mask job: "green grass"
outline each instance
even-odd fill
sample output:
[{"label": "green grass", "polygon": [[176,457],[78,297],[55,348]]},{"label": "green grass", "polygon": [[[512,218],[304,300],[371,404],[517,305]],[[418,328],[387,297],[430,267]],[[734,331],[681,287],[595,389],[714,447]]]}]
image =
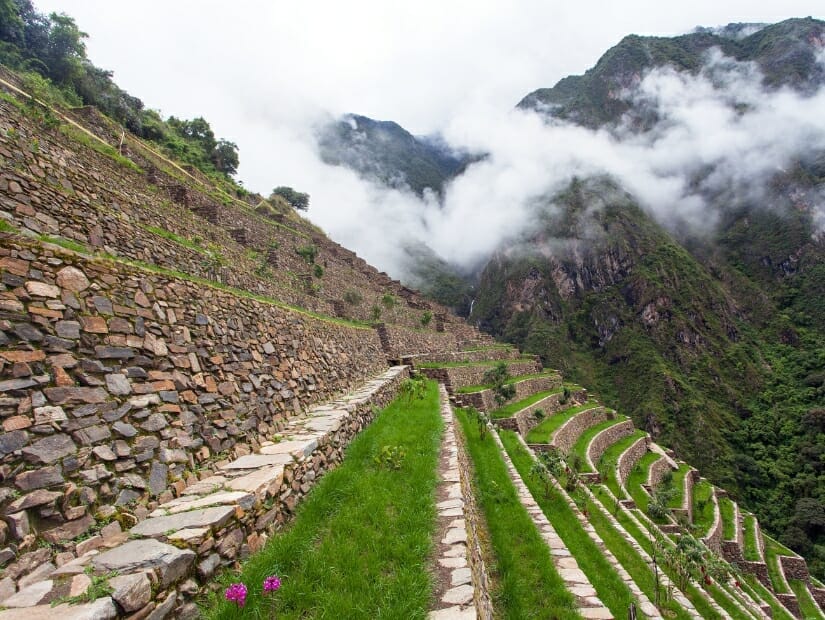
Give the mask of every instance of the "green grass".
[{"label": "green grass", "polygon": [[140,227],[152,233],[161,237],[172,241],[182,246],[209,257],[219,257],[219,254],[185,237],[183,237],[165,229],[158,227],[139,224]]},{"label": "green grass", "polygon": [[745,611],[739,602],[731,597],[718,583],[714,583],[706,587],[706,591],[710,594],[720,607],[721,607],[735,620],[754,620],[753,616],[749,613]]},{"label": "green grass", "polygon": [[734,502],[728,497],[722,497],[718,498],[720,513],[723,525],[723,538],[726,540],[734,540],[736,537],[736,528]]},{"label": "green grass", "polygon": [[45,243],[53,244],[78,253],[89,255],[93,254],[93,251],[88,248],[85,244],[77,241],[60,237],[55,237],[43,234],[39,234],[37,239]]},{"label": "green grass", "polygon": [[116,162],[120,165],[136,172],[142,172],[142,169],[131,160],[121,155],[114,147],[98,139],[91,136],[73,125],[64,123],[60,125],[60,131],[69,138],[90,148],[101,154],[105,155]]},{"label": "green grass", "polygon": [[744,574],[742,577],[743,586],[747,586],[750,590],[756,594],[755,599],[763,601],[771,607],[773,614],[773,620],[794,620],[794,617],[787,611],[785,607],[778,602],[758,579],[753,574]]},{"label": "green grass", "polygon": [[684,479],[690,468],[689,464],[682,463],[677,470],[673,472],[671,487],[676,491],[670,499],[668,503],[668,508],[681,508],[683,503],[684,495]]},{"label": "green grass", "polygon": [[599,432],[624,421],[626,418],[622,416],[616,416],[615,418],[606,420],[588,428],[583,432],[571,449],[571,455],[579,457],[581,465],[579,470],[585,472],[592,472],[593,468],[587,463],[587,449],[591,441]]},{"label": "green grass", "polygon": [[[508,385],[531,379],[540,378],[557,375],[557,371],[552,370],[539,373],[526,374],[512,377],[504,382],[505,385]],[[462,387],[455,392],[460,393],[470,393],[482,391],[486,389],[490,389],[493,386],[489,384],[480,384],[478,385]]]},{"label": "green grass", "polygon": [[593,401],[590,401],[561,411],[547,418],[529,432],[526,438],[527,442],[533,444],[544,444],[549,443],[553,435],[564,423],[577,414],[588,409],[598,407],[600,403]]},{"label": "green grass", "polygon": [[622,491],[617,475],[616,466],[621,455],[634,444],[637,440],[646,435],[644,431],[636,429],[634,432],[608,447],[602,455],[597,467],[602,475],[603,482],[608,486],[615,496],[624,499],[625,495]]},{"label": "green grass", "polygon": [[515,433],[511,431],[501,431],[500,436],[503,444],[521,477],[567,547],[573,552],[579,567],[587,576],[601,600],[616,617],[623,617],[633,599],[632,593],[607,560],[601,551],[587,534],[563,497],[555,488],[549,488],[549,493],[540,482],[529,473],[534,460],[519,442]]},{"label": "green grass", "polygon": [[511,417],[519,411],[534,404],[550,395],[557,394],[562,392],[562,388],[552,390],[539,392],[520,400],[495,410],[489,415],[493,419],[499,419]]},{"label": "green grass", "polygon": [[[695,585],[690,585],[684,593],[701,617],[714,620],[722,620],[720,614],[714,610]],[[648,554],[652,554],[653,550],[651,542],[637,525],[627,515],[624,511],[620,510],[616,515],[616,519],[622,526],[640,545]],[[608,510],[612,510],[612,501],[605,489],[597,487],[593,489],[594,494]],[[672,578],[665,566],[660,565],[660,569]]]},{"label": "green grass", "polygon": [[510,350],[514,348],[512,344],[501,343],[500,344],[496,344],[477,347],[463,349],[462,352],[473,352],[493,350]]},{"label": "green grass", "polygon": [[744,558],[748,561],[761,561],[756,533],[756,517],[750,514],[745,516],[743,525],[744,529]]},{"label": "green grass", "polygon": [[820,610],[810,593],[805,582],[801,580],[789,580],[789,585],[796,596],[802,612],[802,617],[806,620],[821,620],[825,617]]},{"label": "green grass", "polygon": [[706,536],[713,524],[714,518],[713,487],[710,482],[702,480],[696,483],[693,490],[693,525],[698,536]]},{"label": "green grass", "polygon": [[629,475],[626,485],[627,490],[637,506],[642,512],[646,513],[650,498],[648,494],[642,487],[643,484],[647,484],[650,466],[662,456],[655,452],[647,452],[639,461]]},{"label": "green grass", "polygon": [[0,218],[0,232],[5,233],[15,233],[19,230],[11,223],[5,219]]},{"label": "green grass", "polygon": [[548,549],[531,519],[519,500],[495,441],[489,434],[483,440],[479,436],[478,424],[468,418],[465,411],[459,409],[457,413],[474,467],[474,483],[477,499],[485,517],[495,558],[492,567],[494,608],[500,618],[531,618],[541,610],[541,616],[547,618],[578,618],[574,600],[555,569]]},{"label": "green grass", "polygon": [[[294,522],[284,531],[272,537],[263,550],[246,562],[239,573],[225,573],[220,580],[224,584],[245,582],[250,594],[242,616],[257,618],[281,618],[333,617],[350,618],[426,618],[432,592],[429,563],[435,519],[435,494],[439,447],[442,427],[436,383],[428,382],[425,398],[411,403],[397,399],[349,445],[343,464],[325,475],[300,505]],[[238,618],[240,610],[232,603],[224,601],[222,589],[211,596],[201,610],[208,619]],[[399,446],[406,452],[398,470],[377,465],[374,459],[384,446]],[[277,593],[264,598],[260,593],[263,579],[272,573],[282,576],[282,587]]]},{"label": "green grass", "polygon": [[[589,515],[589,520],[605,544],[631,576],[635,583],[648,597],[651,601],[655,601],[656,581],[654,573],[650,565],[644,560],[591,499],[588,499],[586,505]],[[666,595],[665,588],[660,586],[660,606],[669,613],[666,617],[676,618],[685,620],[692,617],[689,613],[673,599],[665,601]]]},{"label": "green grass", "polygon": [[779,562],[778,555],[782,554],[777,543],[768,537],[764,537],[765,541],[765,561],[767,565],[769,576],[775,592],[780,593],[791,593],[783,576]]}]

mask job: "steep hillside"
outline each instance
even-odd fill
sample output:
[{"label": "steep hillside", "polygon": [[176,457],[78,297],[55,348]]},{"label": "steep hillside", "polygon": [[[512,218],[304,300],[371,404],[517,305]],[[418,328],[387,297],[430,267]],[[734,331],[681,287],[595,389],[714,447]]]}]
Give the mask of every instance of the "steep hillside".
[{"label": "steep hillside", "polygon": [[455,151],[437,137],[415,137],[393,121],[377,121],[364,116],[349,114],[320,128],[318,135],[318,145],[321,158],[325,163],[350,167],[367,180],[378,182],[397,189],[408,189],[421,196],[428,189],[441,196],[447,182],[462,171],[472,159],[468,154]]}]

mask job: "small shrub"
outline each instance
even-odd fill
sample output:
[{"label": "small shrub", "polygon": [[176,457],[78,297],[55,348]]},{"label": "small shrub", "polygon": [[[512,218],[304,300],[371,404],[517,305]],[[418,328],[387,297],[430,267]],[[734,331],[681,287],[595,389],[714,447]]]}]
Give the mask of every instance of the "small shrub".
[{"label": "small shrub", "polygon": [[324,275],[324,270],[322,266],[318,264],[315,264],[313,269],[313,273],[316,278],[320,278]]},{"label": "small shrub", "polygon": [[371,309],[371,318],[373,321],[377,321],[380,319],[382,310],[380,306],[376,305],[374,305]]},{"label": "small shrub", "polygon": [[390,293],[386,293],[381,297],[381,302],[387,310],[391,310],[397,303],[396,298]]},{"label": "small shrub", "polygon": [[374,458],[374,461],[379,468],[393,470],[399,470],[401,467],[406,454],[404,448],[397,446],[384,445],[379,452]]},{"label": "small shrub", "polygon": [[424,381],[420,378],[416,377],[404,380],[400,387],[400,392],[403,398],[410,404],[413,400],[419,400],[424,399],[426,387]]},{"label": "small shrub", "polygon": [[565,404],[569,401],[571,394],[569,388],[565,387],[563,387],[562,396],[561,394],[560,401],[559,399],[560,404]]},{"label": "small shrub", "polygon": [[505,362],[501,361],[485,373],[482,380],[486,384],[491,385],[497,405],[501,406],[508,400],[515,396],[515,388],[513,385],[506,383],[510,378],[508,366]]},{"label": "small shrub", "polygon": [[545,416],[544,412],[541,408],[534,410],[533,413],[534,418],[538,420],[542,420]]},{"label": "small shrub", "polygon": [[296,254],[300,256],[309,264],[314,264],[318,253],[318,248],[314,245],[307,245],[295,249]]},{"label": "small shrub", "polygon": [[421,318],[421,324],[424,328],[425,327],[430,323],[433,317],[432,312],[428,310],[423,313],[423,314]]},{"label": "small shrub", "polygon": [[361,303],[363,299],[362,295],[358,291],[352,290],[347,290],[343,295],[343,300],[351,305],[357,305]]}]

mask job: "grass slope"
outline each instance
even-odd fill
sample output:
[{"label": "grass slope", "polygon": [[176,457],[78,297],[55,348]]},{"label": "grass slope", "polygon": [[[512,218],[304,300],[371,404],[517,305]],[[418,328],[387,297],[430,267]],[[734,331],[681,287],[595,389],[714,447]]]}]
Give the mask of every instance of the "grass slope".
[{"label": "grass slope", "polygon": [[516,413],[521,410],[532,405],[548,396],[558,393],[561,393],[564,389],[560,388],[558,389],[538,392],[530,396],[495,410],[491,414],[491,419],[498,419],[511,417]]},{"label": "grass slope", "polygon": [[580,569],[585,573],[597,592],[600,599],[611,611],[615,617],[624,617],[633,599],[631,592],[604,555],[585,531],[572,510],[559,492],[555,488],[546,489],[529,473],[534,461],[520,443],[513,431],[503,431],[499,434],[506,449],[521,477],[565,544],[573,553]]},{"label": "grass slope", "polygon": [[566,409],[555,414],[549,417],[531,430],[526,437],[527,442],[533,444],[549,443],[555,431],[563,425],[567,421],[575,415],[585,410],[594,408],[599,406],[599,403],[590,400],[589,402]]},{"label": "grass slope", "polygon": [[[244,610],[222,600],[223,590],[214,595],[201,610],[208,619],[248,618],[425,618],[430,604],[429,556],[436,513],[434,504],[437,479],[437,461],[442,427],[436,383],[428,382],[425,398],[408,404],[398,398],[348,447],[344,463],[324,477],[300,506],[295,520],[287,530],[273,537],[264,549],[243,565],[241,572],[224,574],[222,583],[245,582],[250,593]],[[380,466],[373,460],[384,446],[399,446],[406,452],[398,470]],[[265,598],[260,594],[264,577],[278,573],[284,582],[280,591]]]},{"label": "grass slope", "polygon": [[574,600],[555,569],[548,549],[527,512],[520,503],[496,444],[490,435],[480,439],[478,425],[460,409],[457,413],[475,469],[474,484],[478,502],[484,514],[490,534],[491,544],[496,557],[492,567],[494,607],[501,618],[531,618],[540,612],[540,617],[566,619],[580,617],[576,610]]}]

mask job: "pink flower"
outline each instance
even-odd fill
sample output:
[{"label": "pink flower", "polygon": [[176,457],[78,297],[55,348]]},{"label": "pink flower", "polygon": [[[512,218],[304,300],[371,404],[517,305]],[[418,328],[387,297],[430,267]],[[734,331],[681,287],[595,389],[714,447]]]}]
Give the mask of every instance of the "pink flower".
[{"label": "pink flower", "polygon": [[267,593],[277,591],[281,586],[281,580],[277,575],[273,575],[266,578],[263,583],[263,589],[264,593]]},{"label": "pink flower", "polygon": [[233,583],[225,590],[225,599],[236,603],[240,607],[244,607],[247,594],[247,588],[245,584],[241,583]]}]

